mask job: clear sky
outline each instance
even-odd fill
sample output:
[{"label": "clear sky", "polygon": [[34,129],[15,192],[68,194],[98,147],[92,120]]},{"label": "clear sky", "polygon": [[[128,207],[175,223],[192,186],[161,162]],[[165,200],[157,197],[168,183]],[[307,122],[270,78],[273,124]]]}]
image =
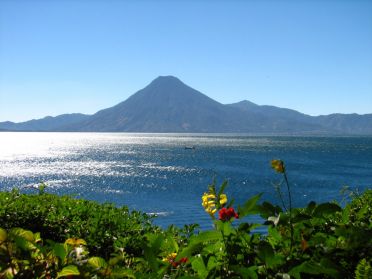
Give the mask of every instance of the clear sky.
[{"label": "clear sky", "polygon": [[372,113],[372,1],[300,1],[113,1],[71,1],[0,0],[0,120],[22,121],[45,116],[76,112],[89,113],[115,105],[145,86],[159,75],[174,75],[192,87],[222,103],[232,103],[246,99],[261,105],[267,104],[290,108],[312,115],[335,113]]}]

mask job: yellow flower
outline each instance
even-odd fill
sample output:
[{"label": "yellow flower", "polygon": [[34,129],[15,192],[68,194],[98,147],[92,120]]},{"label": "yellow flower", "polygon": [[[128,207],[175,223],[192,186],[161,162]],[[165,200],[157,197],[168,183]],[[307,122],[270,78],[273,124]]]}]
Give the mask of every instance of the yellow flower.
[{"label": "yellow flower", "polygon": [[214,207],[209,207],[204,210],[208,213],[208,214],[213,215],[216,213],[217,209]]},{"label": "yellow flower", "polygon": [[219,203],[220,201],[220,205],[223,205],[227,203],[227,198],[226,194],[222,194],[219,196],[220,200]]},{"label": "yellow flower", "polygon": [[163,262],[167,262],[172,263],[177,256],[177,253],[172,253],[168,254],[165,258],[162,259]]},{"label": "yellow flower", "polygon": [[277,172],[279,173],[283,173],[285,172],[285,168],[284,163],[282,160],[272,160],[271,163],[272,168]]},{"label": "yellow flower", "polygon": [[212,215],[217,211],[216,206],[216,201],[215,203],[216,197],[214,194],[204,193],[202,197],[202,205],[207,213],[211,215]]}]

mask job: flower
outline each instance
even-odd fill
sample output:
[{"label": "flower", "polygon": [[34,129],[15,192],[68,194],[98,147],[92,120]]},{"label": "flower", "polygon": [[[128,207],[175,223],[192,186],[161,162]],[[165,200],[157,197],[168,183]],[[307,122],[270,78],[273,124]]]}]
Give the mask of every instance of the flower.
[{"label": "flower", "polygon": [[279,173],[283,173],[285,172],[285,168],[284,163],[282,160],[272,160],[271,163],[272,168],[277,172]]},{"label": "flower", "polygon": [[206,193],[204,193],[202,197],[202,205],[207,213],[210,214],[214,219],[214,216],[213,216],[217,211],[218,209],[222,207],[226,204],[228,199],[227,198],[226,194],[220,194],[218,198],[218,200],[215,194],[208,192]]},{"label": "flower", "polygon": [[176,257],[177,257],[177,253],[172,253],[168,254],[165,258],[162,259],[163,262],[173,262]]},{"label": "flower", "polygon": [[221,194],[219,197],[220,201],[219,199],[219,202],[221,206],[227,203],[227,198],[226,194]]},{"label": "flower", "polygon": [[231,208],[222,208],[219,212],[219,220],[220,220],[224,222],[226,221],[230,221],[230,219],[234,217],[234,218],[238,219],[239,217],[238,215],[233,208],[229,207]]},{"label": "flower", "polygon": [[185,263],[188,261],[188,258],[186,257],[181,258],[179,261],[175,261],[176,257],[177,257],[177,253],[171,253],[166,256],[168,257],[163,258],[162,262],[167,262],[171,264],[174,267],[178,267],[180,264]]},{"label": "flower", "polygon": [[202,205],[207,213],[211,215],[212,215],[217,211],[216,206],[216,205],[215,201],[216,197],[214,194],[204,193],[202,197]]},{"label": "flower", "polygon": [[77,260],[78,260],[82,259],[84,251],[84,247],[80,246],[75,248],[76,256]]}]

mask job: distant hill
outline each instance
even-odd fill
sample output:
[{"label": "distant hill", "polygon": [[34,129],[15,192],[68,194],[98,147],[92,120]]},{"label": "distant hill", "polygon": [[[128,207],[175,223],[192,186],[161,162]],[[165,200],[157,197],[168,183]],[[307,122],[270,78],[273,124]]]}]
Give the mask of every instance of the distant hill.
[{"label": "distant hill", "polygon": [[265,105],[261,106],[245,100],[237,103],[225,105],[214,100],[185,84],[175,77],[171,76],[161,76],[152,81],[149,85],[135,93],[126,100],[112,107],[99,111],[93,115],[73,114],[51,117],[19,123],[5,122],[0,123],[0,130],[27,131],[80,131],[103,132],[211,132],[293,134],[340,134],[355,135],[372,134],[372,114],[361,115],[353,114],[335,114],[313,117],[294,110]]},{"label": "distant hill", "polygon": [[10,121],[4,122],[0,122],[0,130],[17,131],[52,131],[60,129],[63,130],[63,127],[75,123],[80,122],[90,117],[87,115],[82,114],[78,113],[74,113],[72,114],[65,114],[54,117],[48,116],[41,119],[34,119],[29,121],[17,123],[11,122]]}]

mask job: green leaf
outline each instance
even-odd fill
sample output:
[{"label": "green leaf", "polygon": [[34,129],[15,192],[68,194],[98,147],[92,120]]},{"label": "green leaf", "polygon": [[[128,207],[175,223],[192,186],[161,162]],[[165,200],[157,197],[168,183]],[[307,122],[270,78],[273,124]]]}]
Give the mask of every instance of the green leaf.
[{"label": "green leaf", "polygon": [[106,262],[103,258],[97,257],[92,257],[88,259],[88,264],[95,269],[100,269],[105,268],[107,267],[107,263]]},{"label": "green leaf", "polygon": [[256,266],[246,267],[238,266],[234,266],[233,265],[232,270],[240,275],[244,279],[258,279],[258,276],[256,272],[257,268]]},{"label": "green leaf", "polygon": [[221,231],[224,236],[229,236],[231,234],[236,234],[236,232],[234,228],[233,227],[230,222],[224,222],[219,220],[215,222],[217,229],[217,230]]},{"label": "green leaf", "polygon": [[263,202],[262,205],[258,205],[259,212],[258,212],[262,218],[266,219],[270,217],[271,216],[275,216],[280,215],[278,214],[282,212],[282,210],[279,206],[275,206],[268,202]]},{"label": "green leaf", "polygon": [[269,244],[266,242],[261,242],[259,245],[257,254],[261,261],[263,261],[266,265],[270,267],[271,265],[271,263],[274,257],[274,253],[273,249],[270,244]]},{"label": "green leaf", "polygon": [[267,238],[270,244],[274,247],[282,242],[282,236],[279,231],[275,228],[271,226],[269,226],[268,229],[268,234]]},{"label": "green leaf", "polygon": [[33,243],[29,241],[22,237],[16,237],[15,240],[15,244],[16,242],[17,246],[23,250],[28,251],[36,250],[37,248]]},{"label": "green leaf", "polygon": [[250,199],[241,207],[239,205],[238,209],[238,213],[240,218],[241,218],[250,214],[254,214],[259,213],[259,209],[257,205],[258,200],[259,200],[262,195],[262,193],[254,196]]},{"label": "green leaf", "polygon": [[111,277],[109,278],[131,278],[135,279],[136,277],[133,273],[133,271],[125,268],[117,268],[113,269],[111,274],[110,275]]},{"label": "green leaf", "polygon": [[316,217],[322,217],[325,215],[333,214],[342,210],[341,207],[334,203],[325,203],[318,205],[315,209],[313,215]]},{"label": "green leaf", "polygon": [[35,240],[34,235],[31,231],[25,230],[21,228],[12,228],[9,233],[13,236],[18,237],[20,237],[26,239],[27,241],[34,242]]},{"label": "green leaf", "polygon": [[208,271],[205,265],[202,257],[198,257],[194,259],[191,264],[193,269],[196,271],[200,278],[205,278],[207,277],[209,272]]},{"label": "green leaf", "polygon": [[80,275],[80,273],[77,267],[73,265],[69,265],[69,266],[64,267],[61,272],[58,272],[58,274],[57,278],[65,277],[67,276],[71,276]]},{"label": "green leaf", "polygon": [[66,258],[67,254],[67,252],[64,245],[59,243],[57,243],[53,245],[53,254],[59,258],[60,258],[61,261],[64,262]]},{"label": "green leaf", "polygon": [[163,235],[153,234],[147,234],[146,237],[147,238],[149,243],[148,243],[150,247],[154,250],[154,253],[158,253],[158,251],[162,245],[164,241],[164,239]]},{"label": "green leaf", "polygon": [[[321,264],[322,263],[318,263],[311,261],[306,261],[301,264],[293,268],[289,271],[289,274],[297,279],[301,279],[301,273],[316,275],[320,274],[323,275],[329,275],[334,278],[339,278],[339,271],[331,267],[326,267]],[[327,264],[329,264],[329,261],[327,261]]]},{"label": "green leaf", "polygon": [[311,216],[313,212],[316,207],[316,203],[313,201],[309,202],[309,203],[306,208],[306,213],[311,214]]},{"label": "green leaf", "polygon": [[42,242],[42,239],[40,235],[40,232],[38,232],[34,234],[35,243]]},{"label": "green leaf", "polygon": [[178,244],[174,238],[174,234],[173,236],[170,232],[169,234],[167,234],[164,240],[161,245],[161,250],[164,251],[174,252],[178,252],[179,247]]},{"label": "green leaf", "polygon": [[269,243],[266,242],[262,242],[259,244],[257,256],[264,262],[267,267],[272,268],[276,267],[276,266],[284,263],[284,256],[279,254],[275,254],[273,249]]},{"label": "green leaf", "polygon": [[223,194],[225,189],[228,184],[228,182],[226,179],[222,184],[220,188],[217,196],[219,197],[222,193]]},{"label": "green leaf", "polygon": [[4,240],[5,242],[7,238],[7,234],[6,230],[5,230],[1,228],[0,229],[0,244],[4,242]]},{"label": "green leaf", "polygon": [[222,235],[220,231],[206,231],[191,237],[190,240],[189,245],[182,250],[178,255],[176,259],[177,260],[181,259],[183,257],[188,257],[190,258],[193,252],[198,249],[200,245],[204,244],[205,245],[211,242],[215,242],[221,240],[222,240]]},{"label": "green leaf", "polygon": [[358,264],[355,271],[355,278],[358,279],[367,279],[372,278],[372,270],[371,265],[365,260],[367,259],[362,259]]},{"label": "green leaf", "polygon": [[210,271],[217,267],[218,262],[216,258],[217,257],[211,256],[208,261],[207,266],[208,271]]}]

